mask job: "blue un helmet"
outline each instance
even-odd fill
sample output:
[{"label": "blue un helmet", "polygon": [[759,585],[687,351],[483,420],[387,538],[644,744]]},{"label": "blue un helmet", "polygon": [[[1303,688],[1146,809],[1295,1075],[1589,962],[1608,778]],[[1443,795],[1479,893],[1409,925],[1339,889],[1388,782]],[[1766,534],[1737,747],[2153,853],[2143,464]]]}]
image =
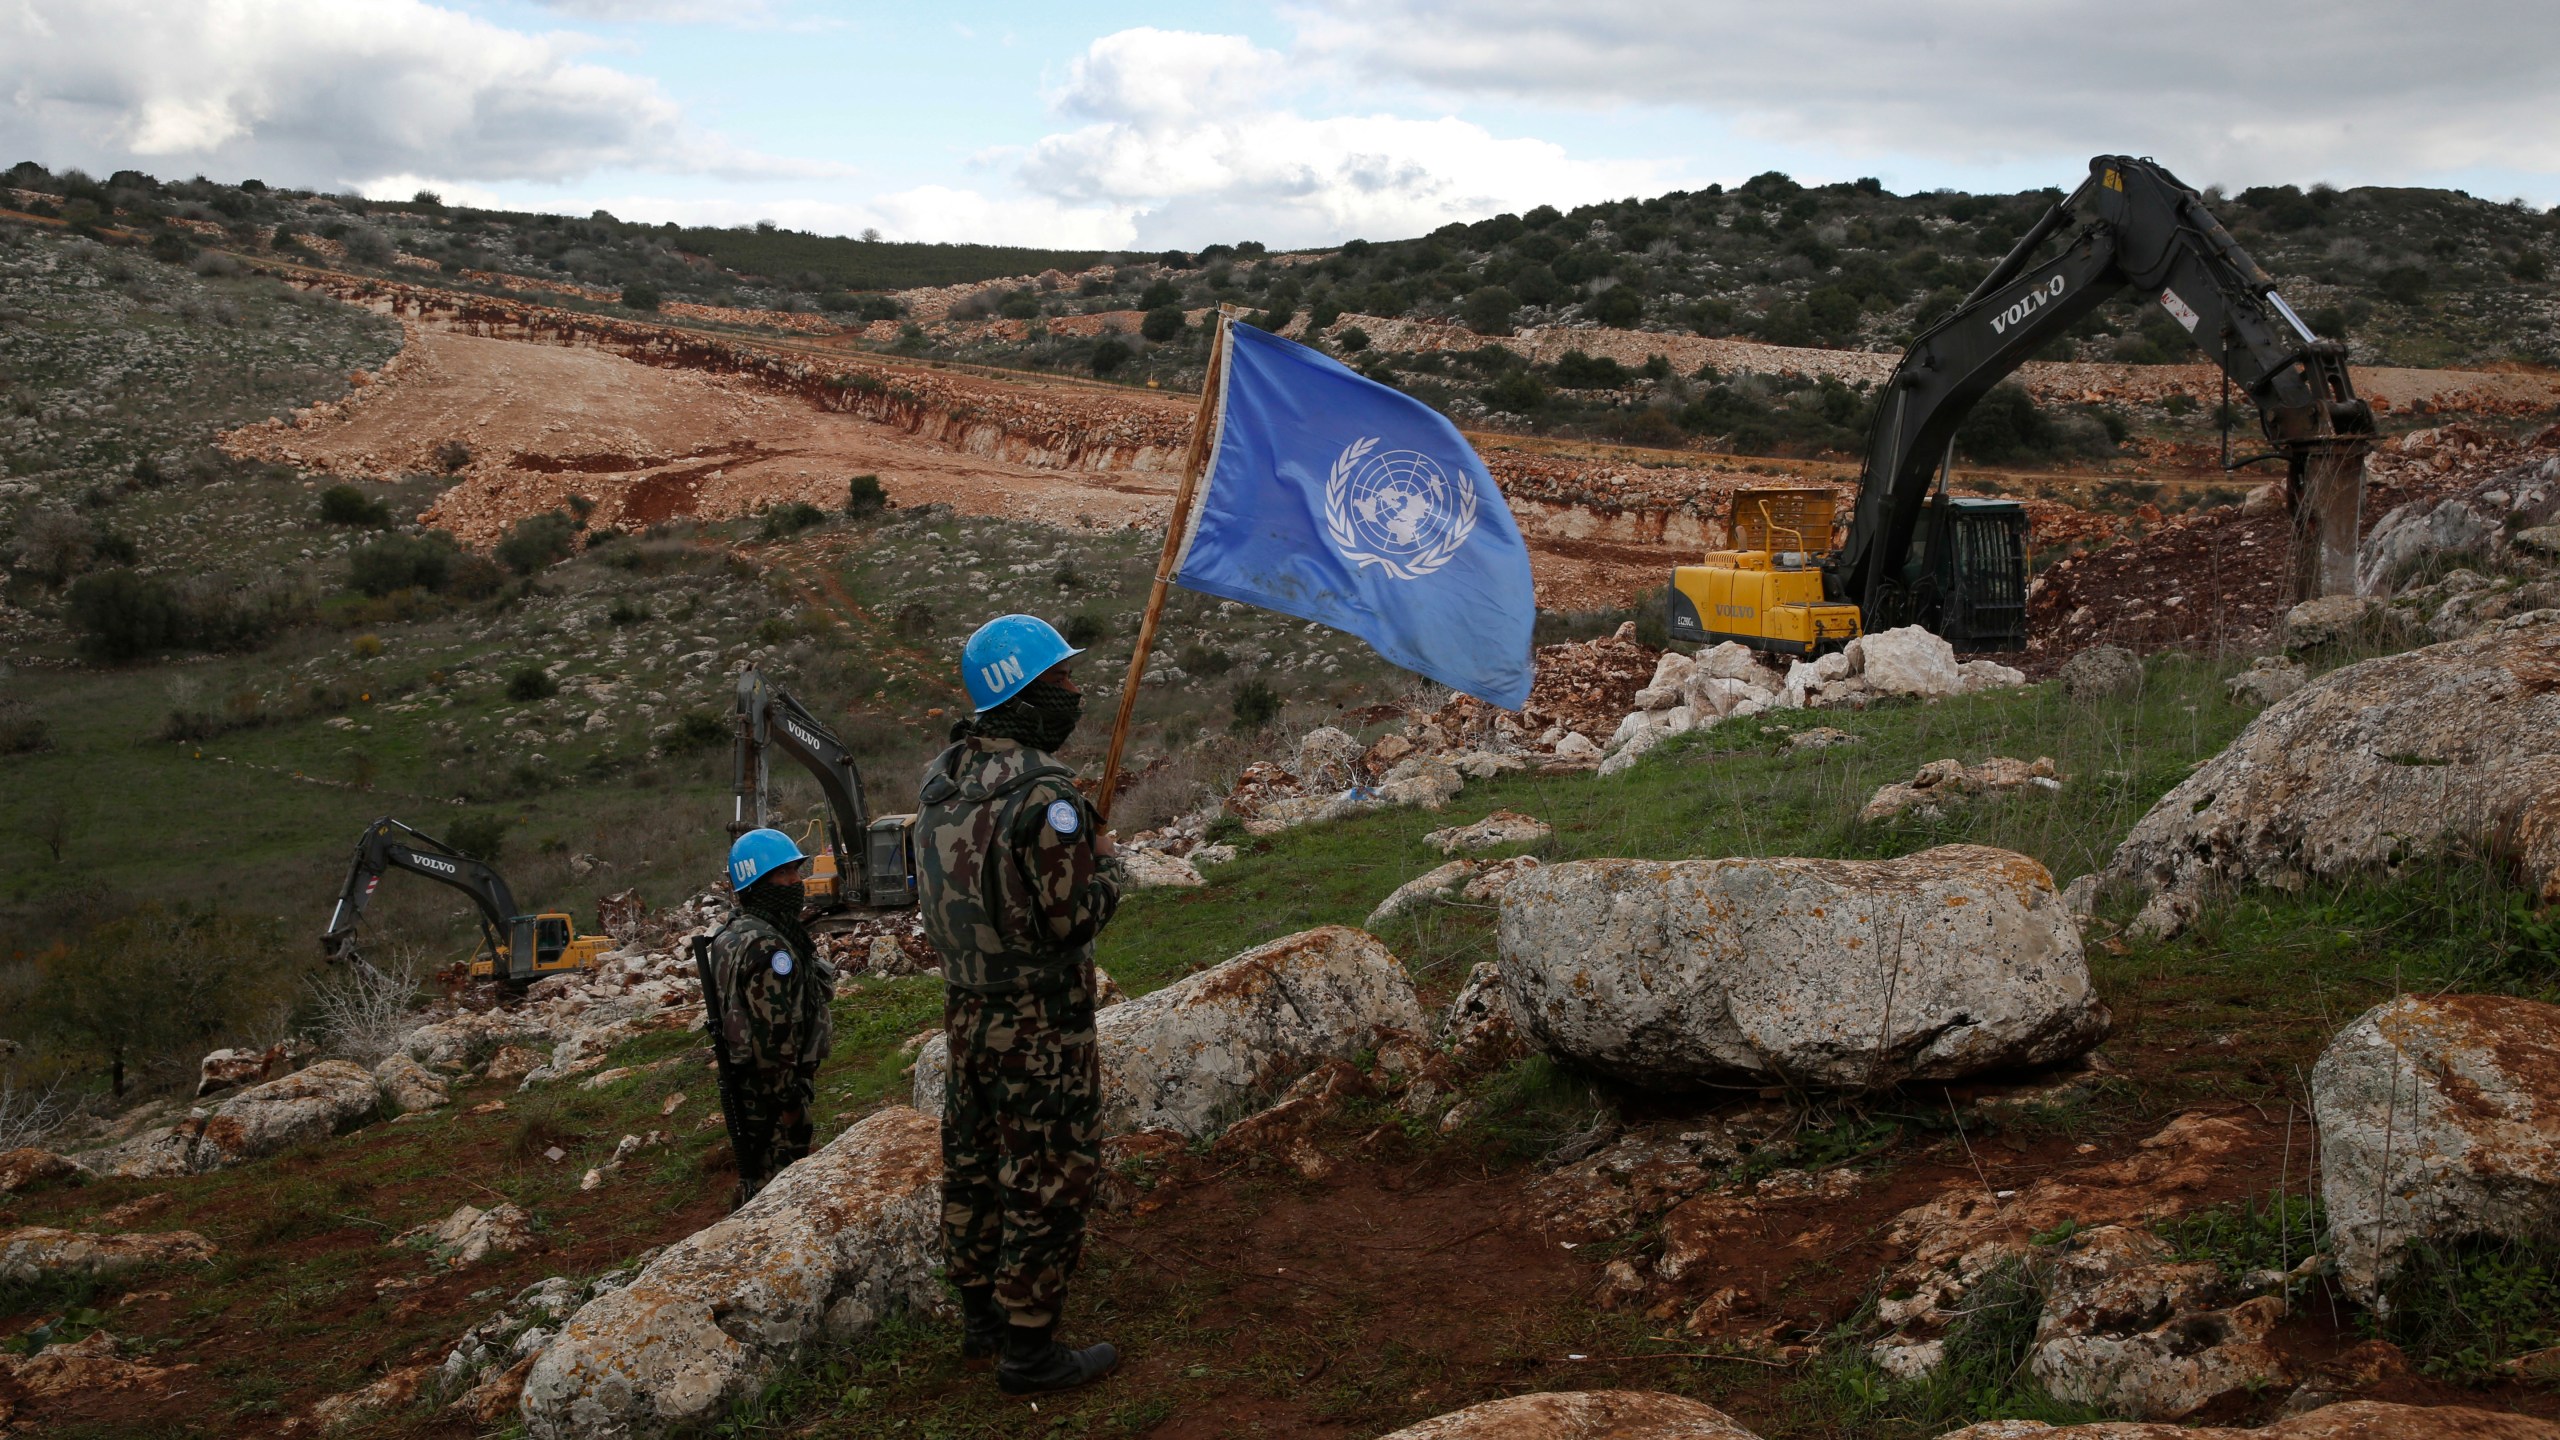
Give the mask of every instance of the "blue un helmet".
[{"label": "blue un helmet", "polygon": [[1084,652],[1069,645],[1054,627],[1035,617],[1013,613],[991,620],[974,632],[964,646],[962,661],[964,684],[978,714],[983,714],[1015,697],[1033,680],[1052,667]]},{"label": "blue un helmet", "polygon": [[728,857],[729,880],[734,891],[742,891],[773,871],[807,858],[789,836],[773,828],[757,828],[742,834],[733,844]]}]

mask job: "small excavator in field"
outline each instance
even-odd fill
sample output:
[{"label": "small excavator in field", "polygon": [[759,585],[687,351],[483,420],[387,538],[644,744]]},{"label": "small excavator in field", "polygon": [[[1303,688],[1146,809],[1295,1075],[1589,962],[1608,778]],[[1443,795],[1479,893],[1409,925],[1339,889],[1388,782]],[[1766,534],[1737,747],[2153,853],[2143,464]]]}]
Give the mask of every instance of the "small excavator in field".
[{"label": "small excavator in field", "polygon": [[[731,837],[771,824],[771,756],[777,751],[799,762],[815,777],[828,809],[807,827],[821,843],[813,848],[805,832],[800,847],[812,857],[804,883],[814,932],[838,928],[861,912],[905,909],[916,903],[911,814],[871,817],[850,749],[803,704],[750,667],[739,676],[735,713],[735,792]],[[860,845],[859,865],[850,847]]]},{"label": "small excavator in field", "polygon": [[613,943],[608,937],[577,934],[572,916],[561,912],[519,914],[511,887],[495,868],[388,815],[370,823],[357,843],[346,880],[320,942],[330,962],[356,958],[355,931],[364,908],[387,870],[401,869],[459,889],[472,899],[479,913],[486,950],[469,968],[472,978],[494,978],[517,989],[546,976],[590,968]]},{"label": "small excavator in field", "polygon": [[[1736,495],[1729,548],[1674,570],[1667,621],[1672,638],[1702,643],[1737,641],[1767,652],[1808,657],[1841,648],[1862,633],[1918,623],[1963,650],[2018,650],[2026,645],[2026,515],[2019,502],[1948,495],[1956,430],[1982,396],[2087,313],[2127,288],[2153,298],[2256,405],[2269,452],[2236,463],[2285,460],[2288,497],[2301,508],[2309,481],[2351,473],[2360,484],[2361,460],[2374,442],[2373,410],[2353,393],[2343,343],[2316,335],[2192,190],[2152,160],[2099,155],[2081,187],[2049,209],[1955,311],[1917,337],[1876,397],[1854,512],[1841,545],[1831,547],[1833,498],[1826,492],[1757,490]],[[2054,258],[2036,261],[2045,244],[2084,215],[2088,220]]]}]

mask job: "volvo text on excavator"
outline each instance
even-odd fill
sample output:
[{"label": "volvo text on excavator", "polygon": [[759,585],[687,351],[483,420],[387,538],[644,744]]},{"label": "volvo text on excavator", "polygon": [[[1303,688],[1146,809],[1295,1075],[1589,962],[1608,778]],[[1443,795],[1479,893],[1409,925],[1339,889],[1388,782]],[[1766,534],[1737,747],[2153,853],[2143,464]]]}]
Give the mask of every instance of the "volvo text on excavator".
[{"label": "volvo text on excavator", "polygon": [[[1772,653],[1808,656],[1840,648],[1861,633],[1919,623],[1963,650],[2020,650],[2026,643],[2026,513],[2017,502],[1948,495],[1955,431],[1981,396],[2099,304],[2128,288],[2159,303],[2255,405],[2272,459],[2283,458],[2298,527],[2320,525],[2323,550],[2334,550],[2343,524],[2350,558],[2363,459],[2373,444],[2374,414],[2353,392],[2342,342],[2316,335],[2189,187],[2152,160],[2100,155],[2084,184],[2045,213],[1955,311],[1919,335],[1876,397],[1854,512],[1840,545],[1831,547],[1830,498],[1817,492],[1747,492],[1736,497],[1730,548],[1674,571],[1668,618],[1672,637],[1702,643],[1738,641]],[[2055,257],[2036,259],[2048,241],[2084,220]],[[2322,497],[2314,520],[2305,495]]]},{"label": "volvo text on excavator", "polygon": [[[817,848],[802,840],[802,850],[812,856],[805,884],[814,929],[823,930],[861,910],[898,910],[915,905],[912,815],[869,816],[861,780],[848,747],[789,692],[770,684],[752,667],[739,676],[736,705],[735,792],[731,836],[773,823],[770,760],[775,750],[799,762],[813,775],[826,799],[827,813],[814,822],[824,841]],[[848,850],[861,846],[860,865]]]},{"label": "volvo text on excavator", "polygon": [[492,866],[388,816],[372,821],[358,841],[347,877],[320,943],[331,962],[355,957],[354,936],[361,914],[386,871],[398,868],[459,889],[471,898],[478,911],[487,951],[469,969],[473,978],[494,977],[517,988],[549,975],[588,968],[613,944],[607,937],[577,934],[571,915],[564,913],[519,914],[510,885]]}]

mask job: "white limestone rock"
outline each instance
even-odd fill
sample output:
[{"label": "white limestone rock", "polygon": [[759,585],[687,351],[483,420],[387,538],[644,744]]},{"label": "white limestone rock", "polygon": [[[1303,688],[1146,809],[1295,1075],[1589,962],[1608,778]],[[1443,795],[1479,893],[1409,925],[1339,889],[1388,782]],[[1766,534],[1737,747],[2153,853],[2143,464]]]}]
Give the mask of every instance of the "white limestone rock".
[{"label": "white limestone rock", "polygon": [[[1346,927],[1324,927],[1275,940],[1151,993],[1097,1013],[1106,1136],[1162,1127],[1196,1139],[1213,1134],[1325,1060],[1350,1058],[1392,1032],[1420,1036],[1428,1025],[1401,962],[1371,935]],[[918,1050],[914,1103],[925,1114],[941,1114],[948,1069],[947,1040],[938,1034]]]},{"label": "white limestone rock", "polygon": [[1499,930],[1503,978],[1526,1029],[1547,1050],[1636,1084],[1690,1086],[1745,1077],[1851,1089],[2050,1063],[2084,1051],[2107,1031],[2107,1012],[2093,995],[2076,925],[2043,867],[2028,857],[1978,846],[1944,846],[1902,859],[1870,862],[1750,857],[1685,861],[1595,860],[1543,866],[1514,880],[1502,895]]},{"label": "white limestone rock", "polygon": [[1379,1440],[1760,1440],[1757,1435],[1714,1408],[1698,1401],[1656,1392],[1624,1391],[1561,1391],[1524,1394],[1467,1407],[1382,1436]]},{"label": "white limestone rock", "polygon": [[2321,1136],[2323,1191],[2340,1282],[2366,1304],[2382,1305],[2386,1283],[2412,1245],[2529,1236],[2560,1223],[2560,1006],[2499,995],[2402,996],[2367,1011],[2330,1042],[2312,1072],[2312,1101]]},{"label": "white limestone rock", "polygon": [[328,1138],[343,1127],[374,1113],[381,1100],[373,1075],[348,1060],[326,1060],[285,1077],[240,1091],[212,1109],[177,1125],[152,1129],[107,1149],[74,1157],[102,1175],[125,1178],[155,1178],[204,1173],[241,1164],[294,1146]]},{"label": "white limestone rock", "polygon": [[813,1341],[856,1342],[900,1310],[936,1312],[946,1305],[939,1275],[940,1158],[938,1122],[894,1106],[867,1117],[816,1153],[794,1164],[738,1212],[668,1247],[629,1284],[581,1306],[537,1358],[524,1382],[520,1411],[530,1433],[544,1440],[655,1436],[713,1420]]},{"label": "white limestone rock", "polygon": [[1856,672],[1870,693],[1934,698],[1960,694],[1964,689],[1964,677],[1950,642],[1916,625],[1865,635],[1854,643]]}]

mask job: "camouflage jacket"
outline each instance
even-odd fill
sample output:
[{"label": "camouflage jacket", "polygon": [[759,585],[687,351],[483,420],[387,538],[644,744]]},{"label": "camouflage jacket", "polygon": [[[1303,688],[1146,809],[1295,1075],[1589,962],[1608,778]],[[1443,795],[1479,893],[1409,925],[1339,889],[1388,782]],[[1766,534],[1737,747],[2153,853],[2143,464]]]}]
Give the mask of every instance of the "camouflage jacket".
[{"label": "camouflage jacket", "polygon": [[832,1050],[832,1019],[829,1007],[836,986],[832,969],[818,956],[796,956],[781,932],[757,916],[740,911],[712,939],[714,975],[720,991],[723,1050],[733,1063],[755,1070],[793,1070],[814,1072]]},{"label": "camouflage jacket", "polygon": [[947,984],[989,993],[1051,987],[1074,980],[1116,907],[1120,891],[1119,865],[1096,854],[1097,816],[1072,783],[1072,774],[1047,754],[1011,740],[972,738],[950,747],[927,768],[914,827],[919,911],[927,937],[943,960]]}]

